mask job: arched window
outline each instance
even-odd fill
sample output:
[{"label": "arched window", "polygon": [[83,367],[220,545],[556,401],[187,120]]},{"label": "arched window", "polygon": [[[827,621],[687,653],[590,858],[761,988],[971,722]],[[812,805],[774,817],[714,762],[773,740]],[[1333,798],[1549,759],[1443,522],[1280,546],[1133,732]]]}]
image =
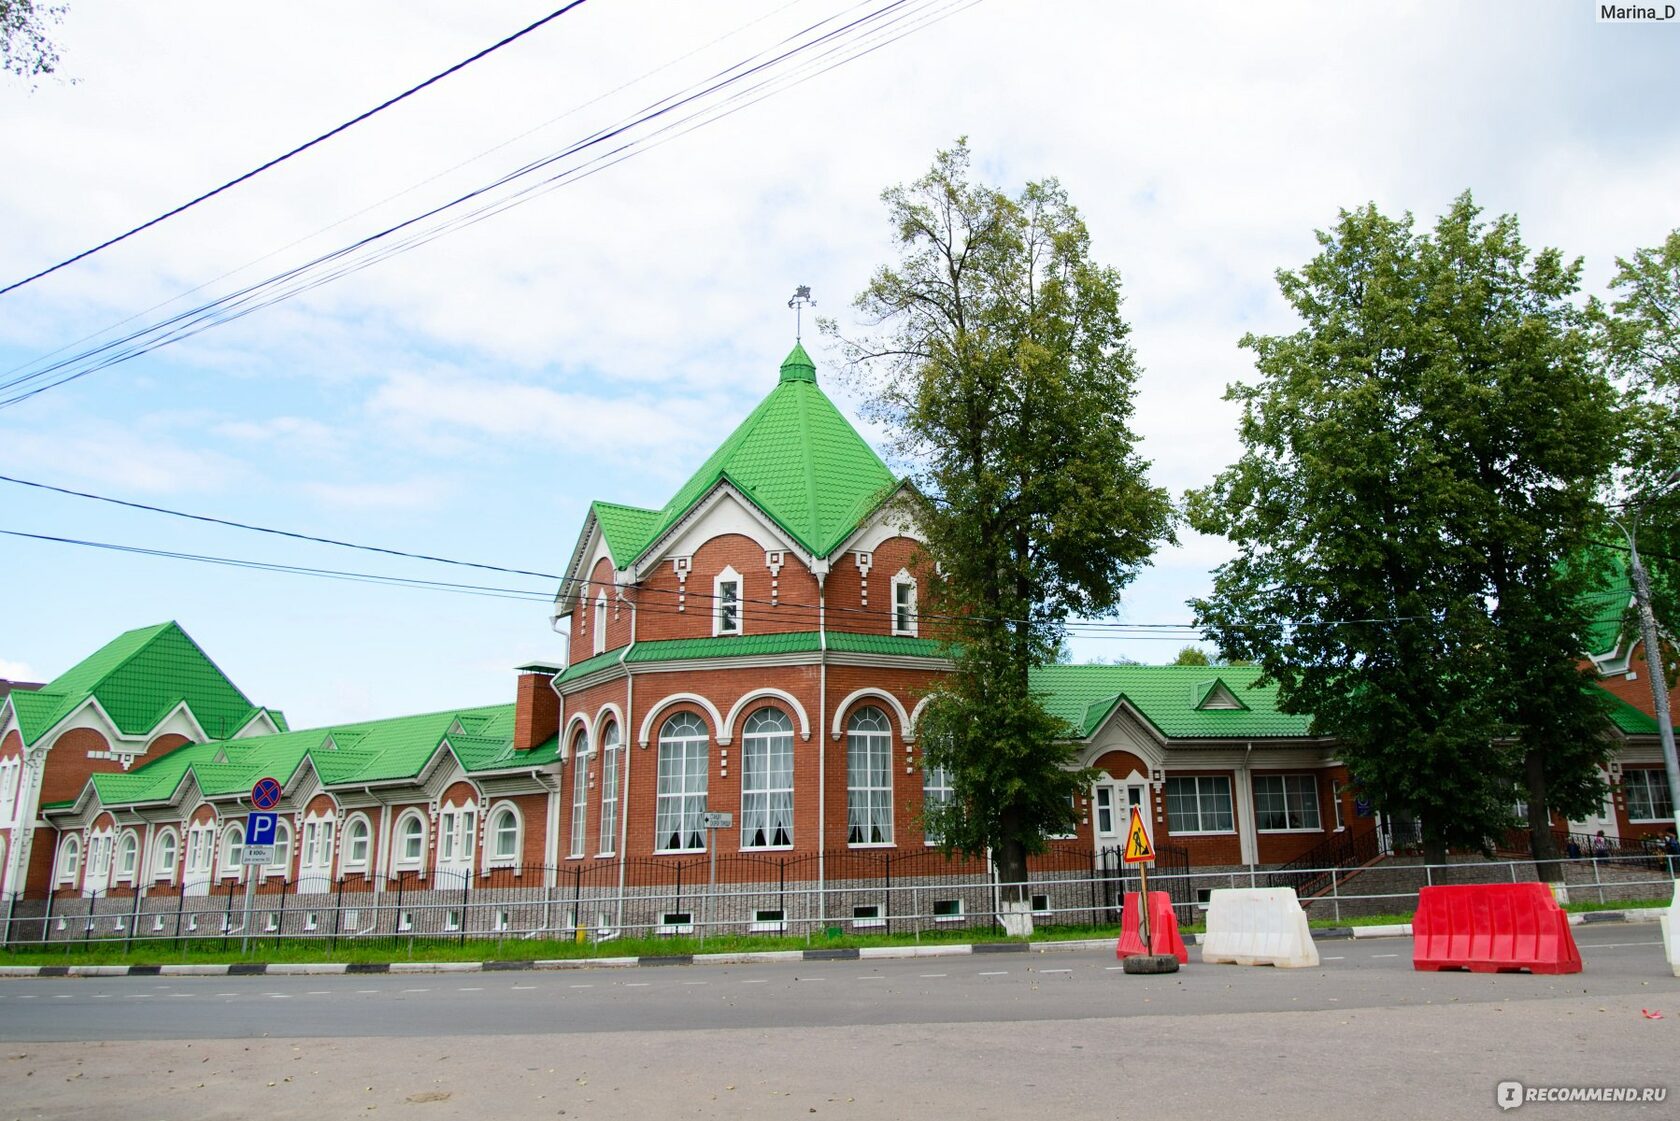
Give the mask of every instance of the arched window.
[{"label": "arched window", "polygon": [[402,869],[421,869],[424,864],[426,837],[426,821],[418,811],[410,810],[399,819],[396,830],[397,840],[395,855],[395,866]]},{"label": "arched window", "polygon": [[240,872],[242,865],[244,834],[243,826],[237,823],[232,823],[224,831],[223,835],[221,861],[222,865],[221,872],[223,877],[237,876]]},{"label": "arched window", "polygon": [[587,833],[588,767],[587,755],[589,747],[587,733],[581,731],[573,742],[571,756],[573,771],[570,839],[569,854],[572,858],[584,856]]},{"label": "arched window", "polygon": [[856,845],[891,844],[893,840],[892,805],[892,742],[890,725],[885,714],[875,706],[864,706],[853,713],[848,723],[847,750],[848,801],[848,843]]},{"label": "arched window", "polygon": [[292,827],[284,818],[277,820],[273,850],[273,861],[265,868],[269,872],[284,877],[291,872],[292,839]]},{"label": "arched window", "polygon": [[300,876],[308,874],[329,875],[332,867],[334,830],[335,823],[331,816],[318,818],[311,816],[304,821],[301,850]]},{"label": "arched window", "polygon": [[599,831],[599,854],[607,855],[616,852],[617,817],[619,793],[620,751],[621,747],[618,727],[615,721],[608,721],[602,731],[600,742],[601,766],[601,817]]},{"label": "arched window", "polygon": [[778,709],[767,707],[756,710],[745,721],[742,739],[743,770],[742,777],[742,844],[744,848],[789,847],[793,844],[793,729],[789,717]]},{"label": "arched window", "polygon": [[516,864],[520,854],[520,819],[513,807],[505,805],[493,810],[489,822],[489,837],[490,859],[493,864]]},{"label": "arched window", "polygon": [[130,830],[123,834],[118,845],[117,856],[117,874],[119,878],[132,882],[137,873],[139,841],[134,831]]},{"label": "arched window", "polygon": [[[953,800],[953,792],[949,771],[943,767],[924,765],[923,813],[925,817]],[[939,844],[942,839],[937,830],[930,825],[925,830],[926,843],[932,845]]]},{"label": "arched window", "polygon": [[708,730],[697,715],[685,712],[667,719],[660,732],[657,778],[656,829],[656,851],[701,851],[706,846],[702,818],[705,811],[708,767]]},{"label": "arched window", "polygon": [[176,832],[173,828],[165,828],[157,836],[154,849],[154,879],[173,881],[179,857],[179,844]]},{"label": "arched window", "polygon": [[594,611],[593,653],[600,654],[606,649],[606,637],[608,613],[606,591],[600,591],[595,602]]},{"label": "arched window", "polygon": [[345,828],[343,864],[345,868],[364,872],[368,869],[371,849],[371,828],[367,818],[358,814],[350,818]]},{"label": "arched window", "polygon": [[56,882],[63,884],[74,884],[80,870],[81,856],[81,843],[77,837],[71,836],[65,838],[60,847]]}]

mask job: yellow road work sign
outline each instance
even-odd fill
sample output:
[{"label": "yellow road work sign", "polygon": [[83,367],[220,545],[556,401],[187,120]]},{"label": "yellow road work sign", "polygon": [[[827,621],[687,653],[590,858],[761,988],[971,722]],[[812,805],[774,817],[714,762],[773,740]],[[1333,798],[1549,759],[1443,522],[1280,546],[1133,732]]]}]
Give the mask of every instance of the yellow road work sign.
[{"label": "yellow road work sign", "polygon": [[1140,807],[1132,806],[1131,815],[1123,857],[1124,861],[1128,863],[1152,862],[1155,858],[1155,854]]}]

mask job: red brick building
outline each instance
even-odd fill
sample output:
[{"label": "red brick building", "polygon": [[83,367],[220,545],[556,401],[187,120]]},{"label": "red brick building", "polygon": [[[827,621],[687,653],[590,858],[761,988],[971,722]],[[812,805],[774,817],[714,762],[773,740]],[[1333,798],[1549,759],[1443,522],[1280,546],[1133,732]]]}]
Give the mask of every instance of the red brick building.
[{"label": "red brick building", "polygon": [[[233,927],[235,897],[254,882],[261,931],[315,931],[330,893],[335,934],[373,931],[686,929],[693,921],[692,888],[717,848],[719,883],[744,886],[735,916],[753,929],[780,930],[797,918],[875,926],[908,909],[880,888],[927,890],[909,909],[953,921],[988,910],[985,892],[941,893],[940,883],[985,881],[984,864],[946,860],[922,828],[922,807],[951,793],[946,777],[925,766],[916,737],[922,696],[950,665],[920,612],[914,507],[887,467],[821,391],[811,359],[796,345],[769,394],[660,510],[593,503],[552,610],[569,637],[569,663],[520,666],[513,703],[292,732],[279,713],[253,705],[174,623],[128,632],[41,688],[0,699],[0,894],[75,931],[180,934]],[[1310,735],[1307,718],[1281,714],[1253,668],[1048,666],[1035,681],[1100,776],[1078,803],[1078,828],[1036,864],[1045,875],[1089,875],[1110,865],[1134,805],[1151,821],[1156,843],[1198,870],[1333,861],[1376,825],[1326,739]],[[282,782],[281,832],[266,863],[245,864],[242,833],[252,784],[265,774]],[[1648,718],[1624,706],[1615,722],[1623,743],[1617,813],[1627,812],[1628,775],[1649,768],[1656,740]],[[707,814],[731,814],[729,829],[708,828]]]}]

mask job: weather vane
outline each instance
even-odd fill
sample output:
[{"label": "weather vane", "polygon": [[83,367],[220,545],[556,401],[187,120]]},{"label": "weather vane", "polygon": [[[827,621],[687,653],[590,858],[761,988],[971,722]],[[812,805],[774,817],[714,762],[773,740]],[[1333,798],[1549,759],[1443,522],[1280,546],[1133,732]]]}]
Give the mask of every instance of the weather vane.
[{"label": "weather vane", "polygon": [[802,311],[804,306],[815,306],[816,302],[812,296],[810,287],[802,285],[796,288],[795,292],[788,302],[788,307],[796,310],[796,342],[802,341]]}]

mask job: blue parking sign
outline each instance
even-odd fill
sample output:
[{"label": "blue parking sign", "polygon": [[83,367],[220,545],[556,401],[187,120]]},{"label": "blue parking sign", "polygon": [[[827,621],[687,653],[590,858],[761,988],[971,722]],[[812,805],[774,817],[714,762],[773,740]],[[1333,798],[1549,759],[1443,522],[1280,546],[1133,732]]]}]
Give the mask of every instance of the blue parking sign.
[{"label": "blue parking sign", "polygon": [[249,846],[272,846],[276,841],[278,814],[274,812],[253,812],[247,815],[245,838],[245,844]]}]

